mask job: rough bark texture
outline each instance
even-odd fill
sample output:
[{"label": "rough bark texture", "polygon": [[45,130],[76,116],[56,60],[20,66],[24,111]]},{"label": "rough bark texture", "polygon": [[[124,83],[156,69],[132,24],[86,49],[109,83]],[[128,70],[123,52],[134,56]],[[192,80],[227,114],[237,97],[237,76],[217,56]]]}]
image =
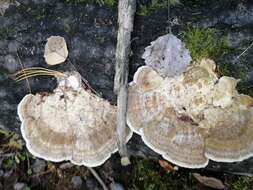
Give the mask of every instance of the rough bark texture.
[{"label": "rough bark texture", "polygon": [[131,33],[133,29],[134,17],[135,12],[136,8],[136,0],[120,0],[118,7],[118,23],[119,25],[117,41],[116,58],[116,66],[114,82],[114,91],[117,95],[117,126],[118,140],[119,152],[122,157],[127,157],[127,152],[125,143],[126,141],[126,123],[127,103],[128,69],[131,40]]}]

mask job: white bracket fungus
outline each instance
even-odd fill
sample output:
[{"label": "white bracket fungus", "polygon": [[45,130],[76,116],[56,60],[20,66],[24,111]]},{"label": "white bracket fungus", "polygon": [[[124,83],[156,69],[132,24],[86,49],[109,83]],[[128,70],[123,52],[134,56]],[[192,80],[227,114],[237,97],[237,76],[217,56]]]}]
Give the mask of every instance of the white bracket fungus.
[{"label": "white bracket fungus", "polygon": [[45,46],[44,57],[47,64],[51,65],[55,65],[63,63],[67,58],[68,56],[68,51],[65,39],[63,37],[57,36],[52,36],[47,39],[47,42]]},{"label": "white bracket fungus", "polygon": [[239,94],[235,88],[237,81],[233,78],[223,76],[219,80],[215,71],[215,63],[210,60],[203,60],[200,62],[189,66],[185,72],[178,76],[162,78],[150,67],[146,66],[140,67],[134,76],[134,80],[130,85],[129,89],[128,112],[127,116],[128,124],[133,131],[141,135],[144,142],[151,148],[169,161],[180,166],[190,168],[198,168],[205,167],[208,163],[209,159],[216,161],[229,162],[241,161],[253,155],[253,99],[247,95]]},{"label": "white bracket fungus", "polygon": [[[27,94],[18,105],[18,114],[22,123],[21,128],[22,135],[25,139],[28,150],[35,156],[48,160],[57,162],[65,160],[69,160],[73,163],[79,165],[84,165],[89,167],[93,167],[101,165],[109,158],[111,154],[117,151],[116,124],[116,107],[110,104],[109,102],[82,88],[80,76],[78,73],[65,73],[68,77],[58,79],[58,86],[52,94]],[[127,141],[131,138],[132,132],[128,129],[127,136]]]},{"label": "white bracket fungus", "polygon": [[12,3],[11,2],[10,0],[1,0],[0,3],[0,16],[4,16],[5,12],[9,7]]},{"label": "white bracket fungus", "polygon": [[145,51],[142,57],[145,61],[146,65],[150,66],[162,76],[165,77],[172,77],[176,75],[179,75],[186,70],[187,65],[191,62],[191,57],[188,49],[185,48],[185,46],[182,41],[175,36],[171,34],[167,34],[167,35],[162,36],[155,40],[156,41],[151,42],[151,45],[145,48]]}]

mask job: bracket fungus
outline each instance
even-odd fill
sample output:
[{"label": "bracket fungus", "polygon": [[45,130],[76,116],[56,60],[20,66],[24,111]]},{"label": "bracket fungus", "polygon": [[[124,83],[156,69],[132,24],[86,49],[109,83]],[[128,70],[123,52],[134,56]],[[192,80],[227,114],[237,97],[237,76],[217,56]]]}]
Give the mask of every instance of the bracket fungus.
[{"label": "bracket fungus", "polygon": [[[116,106],[111,105],[109,102],[95,95],[88,89],[84,89],[81,84],[81,78],[78,72],[72,73],[64,73],[67,77],[58,77],[58,85],[52,94],[39,93],[35,95],[31,94],[26,95],[18,105],[18,114],[22,123],[21,128],[22,135],[25,139],[28,150],[35,156],[52,161],[57,162],[65,160],[69,160],[73,163],[79,165],[84,165],[90,167],[98,166],[105,162],[112,154],[117,151],[116,124]],[[127,141],[131,138],[132,133],[129,129],[127,132]]]},{"label": "bracket fungus", "polygon": [[5,11],[8,9],[11,3],[9,0],[1,0],[0,3],[0,16],[4,16]]},{"label": "bracket fungus", "polygon": [[174,35],[172,34],[169,34],[158,37],[155,41],[151,42],[151,45],[145,48],[145,51],[142,57],[145,61],[146,65],[150,66],[162,76],[165,77],[169,77],[177,75],[179,75],[183,72],[184,72],[187,66],[191,61],[191,58],[189,50],[185,48],[185,46],[183,42]]},{"label": "bracket fungus", "polygon": [[127,119],[128,124],[132,130],[141,136],[146,145],[161,155],[167,160],[182,167],[191,168],[198,168],[205,167],[208,163],[209,159],[222,162],[230,162],[241,161],[253,155],[253,99],[247,95],[239,94],[235,88],[237,81],[233,78],[224,76],[219,79],[215,71],[215,63],[210,60],[203,60],[188,66],[186,71],[178,76],[162,78],[158,73],[148,66],[143,66],[138,69],[134,76],[134,80],[130,83]]},{"label": "bracket fungus", "polygon": [[47,39],[47,42],[45,46],[44,57],[47,64],[51,65],[55,65],[60,64],[64,62],[68,56],[68,51],[65,39],[63,37],[57,36],[52,36]]}]

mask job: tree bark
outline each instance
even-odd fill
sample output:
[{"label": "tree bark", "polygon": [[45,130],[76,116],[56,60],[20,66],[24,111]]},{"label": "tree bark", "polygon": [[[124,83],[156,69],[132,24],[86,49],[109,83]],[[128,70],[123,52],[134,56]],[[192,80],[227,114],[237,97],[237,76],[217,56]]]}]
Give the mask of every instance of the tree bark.
[{"label": "tree bark", "polygon": [[126,142],[126,118],[127,108],[128,74],[128,68],[130,49],[131,41],[131,33],[133,29],[134,16],[136,9],[136,0],[119,0],[118,11],[118,25],[119,23],[117,40],[116,57],[116,63],[114,83],[114,91],[117,95],[117,126],[118,142],[118,146],[119,152],[123,160],[128,161],[127,157]]}]

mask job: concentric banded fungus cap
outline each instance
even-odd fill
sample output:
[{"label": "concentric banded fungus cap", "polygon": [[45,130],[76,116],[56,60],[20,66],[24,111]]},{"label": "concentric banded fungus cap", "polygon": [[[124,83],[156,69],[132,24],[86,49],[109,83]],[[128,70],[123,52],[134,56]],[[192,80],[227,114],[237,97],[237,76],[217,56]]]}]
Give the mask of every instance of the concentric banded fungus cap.
[{"label": "concentric banded fungus cap", "polygon": [[191,59],[190,54],[188,49],[186,49],[182,41],[175,36],[171,34],[167,34],[167,35],[162,36],[155,40],[156,41],[151,42],[151,45],[145,48],[145,51],[142,57],[145,61],[146,65],[150,66],[162,76],[165,77],[171,77],[176,75],[180,75],[183,71],[184,72],[187,66],[191,61]]},{"label": "concentric banded fungus cap", "polygon": [[155,71],[151,69],[147,66],[142,66],[144,67],[139,68],[134,77],[134,82],[130,83],[129,90],[129,97],[128,108],[132,110],[128,112],[128,116],[127,118],[129,127],[135,132],[139,134],[140,133],[140,129],[144,123],[148,123],[156,117],[162,116],[165,109],[163,105],[164,97],[160,94],[156,92],[156,88],[158,91],[163,78],[159,76]]},{"label": "concentric banded fungus cap", "polygon": [[[253,155],[253,99],[246,95],[239,94],[235,88],[237,82],[234,78],[226,77],[218,78],[215,72],[215,63],[210,60],[202,60],[201,62],[190,65],[184,73],[178,76],[164,78],[160,80],[159,75],[150,67],[147,66],[139,68],[134,77],[134,81],[130,83],[129,93],[127,121],[130,128],[140,135],[145,143],[151,148],[169,161],[180,166],[190,168],[197,168],[204,167],[208,164],[208,160],[229,162],[240,161]],[[147,84],[155,84],[153,88],[142,88]],[[157,83],[153,81],[156,77],[159,79]],[[145,73],[153,73],[150,76]],[[145,81],[141,81],[142,77]]]},{"label": "concentric banded fungus cap", "polygon": [[52,36],[48,38],[45,47],[44,57],[47,64],[52,65],[56,65],[64,62],[68,56],[68,51],[65,39],[63,37],[57,36]]},{"label": "concentric banded fungus cap", "polygon": [[[59,84],[52,94],[35,94],[37,95],[29,94],[23,98],[18,107],[18,114],[22,123],[21,128],[22,135],[25,139],[28,150],[35,156],[48,160],[57,162],[65,160],[69,160],[73,163],[79,165],[84,165],[89,167],[93,167],[101,165],[109,158],[111,154],[117,151],[116,128],[116,107],[105,100],[95,95],[88,90],[84,90],[81,86],[76,84],[81,80],[76,72],[65,79],[65,84],[62,80],[58,80]],[[132,134],[129,129],[127,139],[129,140]]]}]

